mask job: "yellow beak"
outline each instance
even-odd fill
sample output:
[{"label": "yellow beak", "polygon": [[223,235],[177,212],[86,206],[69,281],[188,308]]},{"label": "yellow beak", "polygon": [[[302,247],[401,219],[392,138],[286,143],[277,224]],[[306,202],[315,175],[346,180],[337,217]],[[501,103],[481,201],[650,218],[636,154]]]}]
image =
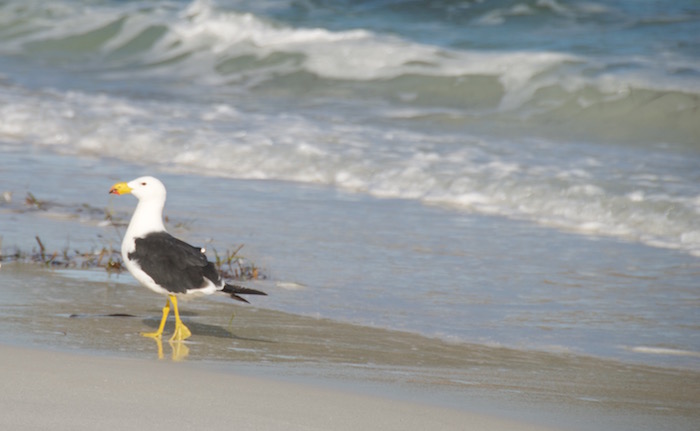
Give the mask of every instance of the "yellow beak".
[{"label": "yellow beak", "polygon": [[109,192],[110,194],[114,194],[118,195],[127,194],[131,193],[132,189],[128,186],[126,182],[121,182],[113,185]]}]

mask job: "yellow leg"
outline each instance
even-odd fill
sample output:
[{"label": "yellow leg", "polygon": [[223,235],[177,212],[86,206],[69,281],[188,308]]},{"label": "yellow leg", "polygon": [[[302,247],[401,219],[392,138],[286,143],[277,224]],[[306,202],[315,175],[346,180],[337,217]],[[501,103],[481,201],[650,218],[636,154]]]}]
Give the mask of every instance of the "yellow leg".
[{"label": "yellow leg", "polygon": [[178,309],[177,304],[177,299],[174,295],[170,295],[169,297],[172,304],[176,320],[175,325],[175,329],[170,341],[182,341],[188,338],[191,334],[190,330],[183,324],[180,318]]},{"label": "yellow leg", "polygon": [[166,299],[166,303],[162,310],[163,314],[162,319],[156,332],[142,332],[141,334],[142,336],[160,339],[170,310],[170,301]]}]

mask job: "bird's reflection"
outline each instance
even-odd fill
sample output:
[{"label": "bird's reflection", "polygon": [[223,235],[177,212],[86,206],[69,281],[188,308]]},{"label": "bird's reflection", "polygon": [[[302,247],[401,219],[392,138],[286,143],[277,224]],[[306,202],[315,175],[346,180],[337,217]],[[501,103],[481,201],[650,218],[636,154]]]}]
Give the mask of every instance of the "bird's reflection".
[{"label": "bird's reflection", "polygon": [[[268,339],[252,337],[244,337],[236,335],[227,329],[220,326],[200,323],[191,321],[187,324],[198,337],[209,337],[208,343],[217,343],[216,339],[223,340],[236,340],[242,342],[264,343],[266,344],[275,342]],[[187,358],[190,352],[187,342],[183,341],[169,340],[166,342],[170,346],[171,354],[172,361],[181,361]],[[155,341],[157,348],[157,354],[159,359],[165,359],[167,352],[164,352],[162,337],[156,337],[148,336],[143,338],[149,338]],[[148,326],[154,327],[158,325],[157,321],[150,319],[144,319],[144,324]],[[168,330],[167,324],[165,330]],[[196,343],[190,345],[196,345]]]},{"label": "bird's reflection", "polygon": [[[181,341],[167,341],[171,349],[171,359],[175,362],[184,360],[189,354],[189,349],[185,343]],[[164,359],[163,344],[161,338],[157,338],[153,337],[152,339],[156,342],[158,359]]]}]

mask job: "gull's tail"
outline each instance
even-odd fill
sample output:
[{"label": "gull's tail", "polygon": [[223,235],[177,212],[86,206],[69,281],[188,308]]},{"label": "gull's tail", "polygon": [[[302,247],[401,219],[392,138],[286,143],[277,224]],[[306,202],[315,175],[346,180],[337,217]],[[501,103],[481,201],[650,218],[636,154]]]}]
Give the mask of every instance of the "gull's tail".
[{"label": "gull's tail", "polygon": [[226,284],[222,290],[223,294],[224,293],[230,294],[231,298],[244,302],[249,303],[246,299],[238,295],[240,294],[263,295],[268,295],[261,291],[240,286],[236,285]]}]

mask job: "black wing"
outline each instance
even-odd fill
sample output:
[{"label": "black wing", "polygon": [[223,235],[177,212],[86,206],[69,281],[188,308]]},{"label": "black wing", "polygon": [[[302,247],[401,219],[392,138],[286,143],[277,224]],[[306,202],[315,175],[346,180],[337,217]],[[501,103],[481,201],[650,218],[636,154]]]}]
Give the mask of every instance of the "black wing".
[{"label": "black wing", "polygon": [[159,285],[173,293],[185,293],[189,290],[203,288],[206,284],[205,278],[210,280],[217,286],[222,284],[222,280],[213,263],[209,262],[200,248],[192,246],[174,237],[166,232],[157,232],[149,234],[142,238],[135,238],[135,250],[127,255],[130,260],[135,260],[140,267],[145,272]]}]

